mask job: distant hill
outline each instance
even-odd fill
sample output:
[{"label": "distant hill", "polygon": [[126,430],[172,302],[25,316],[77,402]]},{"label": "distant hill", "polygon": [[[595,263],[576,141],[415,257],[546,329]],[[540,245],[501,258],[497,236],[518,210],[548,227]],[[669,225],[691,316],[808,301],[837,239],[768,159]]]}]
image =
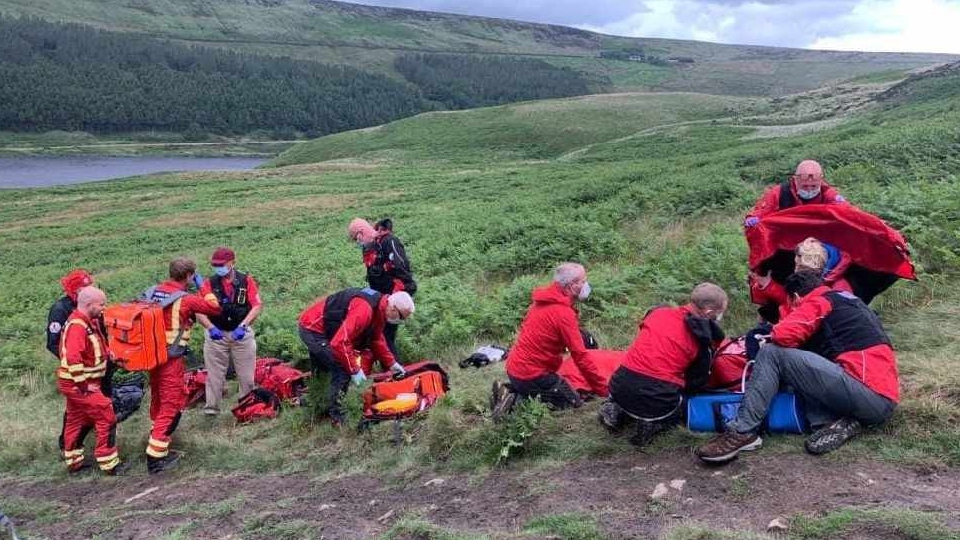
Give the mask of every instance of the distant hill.
[{"label": "distant hill", "polygon": [[138,33],[247,52],[289,56],[306,60],[349,65],[402,78],[396,67],[397,59],[412,54],[518,55],[539,58],[558,66],[571,68],[590,77],[590,92],[633,90],[672,90],[735,95],[774,96],[808,90],[868,73],[907,69],[960,59],[956,56],[931,54],[832,52],[717,44],[678,40],[614,37],[566,27],[486,18],[357,5],[323,0],[211,0],[203,2],[180,0],[0,0],[0,13],[87,24],[103,29]]}]

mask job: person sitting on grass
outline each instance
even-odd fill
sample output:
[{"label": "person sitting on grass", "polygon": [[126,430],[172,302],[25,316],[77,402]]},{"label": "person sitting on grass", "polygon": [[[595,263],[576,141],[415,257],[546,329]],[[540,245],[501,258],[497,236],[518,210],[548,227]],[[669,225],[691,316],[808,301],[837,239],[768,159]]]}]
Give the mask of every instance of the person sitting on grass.
[{"label": "person sitting on grass", "polygon": [[740,451],[758,449],[763,443],[758,433],[774,396],[782,385],[790,385],[805,403],[807,420],[815,431],[805,442],[807,452],[817,455],[835,450],[860,432],[862,425],[880,425],[890,418],[899,400],[899,379],[894,351],[878,317],[860,299],[848,292],[835,291],[824,285],[819,271],[802,270],[788,277],[785,284],[786,291],[794,308],[790,314],[773,327],[769,338],[771,343],[763,345],[758,355],[736,418],[726,426],[728,430],[696,449],[696,455],[705,462],[723,463],[734,459]]},{"label": "person sitting on grass", "polygon": [[689,303],[680,307],[656,306],[646,314],[641,322],[637,336],[627,353],[625,361],[612,377],[610,383],[610,399],[600,407],[599,421],[613,433],[620,432],[629,417],[637,421],[637,430],[629,442],[640,447],[647,445],[657,433],[668,429],[680,421],[684,393],[695,392],[708,381],[711,360],[717,345],[723,338],[723,333],[718,324],[727,308],[728,298],[723,289],[713,283],[703,283],[693,288]]}]

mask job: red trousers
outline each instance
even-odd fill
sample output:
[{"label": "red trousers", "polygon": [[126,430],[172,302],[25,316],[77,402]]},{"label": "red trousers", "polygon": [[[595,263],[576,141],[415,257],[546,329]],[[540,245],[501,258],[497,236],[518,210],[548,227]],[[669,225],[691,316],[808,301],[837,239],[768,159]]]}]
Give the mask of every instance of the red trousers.
[{"label": "red trousers", "polygon": [[173,358],[149,371],[149,379],[151,391],[150,416],[152,423],[152,427],[146,451],[147,455],[154,458],[161,458],[168,455],[170,442],[181,416],[181,412],[185,407],[187,398],[184,385],[184,377],[185,367],[183,358]]},{"label": "red trousers", "polygon": [[66,407],[63,426],[63,458],[68,469],[75,470],[81,467],[84,457],[84,438],[91,428],[95,429],[97,441],[94,455],[101,470],[111,470],[120,462],[116,445],[116,420],[111,399],[103,395],[98,385],[92,383],[87,391],[81,391],[72,380],[58,379],[58,390],[66,397]]}]

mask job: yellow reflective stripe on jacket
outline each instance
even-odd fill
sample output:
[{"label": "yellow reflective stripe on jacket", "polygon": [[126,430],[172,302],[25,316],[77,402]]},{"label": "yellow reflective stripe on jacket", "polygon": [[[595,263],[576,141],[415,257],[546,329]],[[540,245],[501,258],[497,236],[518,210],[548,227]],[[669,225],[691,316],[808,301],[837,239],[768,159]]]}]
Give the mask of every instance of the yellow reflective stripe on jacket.
[{"label": "yellow reflective stripe on jacket", "polygon": [[[169,345],[173,345],[177,339],[177,336],[181,328],[180,309],[182,297],[176,300],[171,306],[171,328],[166,331],[166,343]],[[183,333],[180,340],[180,344],[189,343],[191,331],[188,327]]]},{"label": "yellow reflective stripe on jacket", "polygon": [[[60,368],[57,373],[59,378],[80,382],[101,377],[106,373],[106,363],[100,341],[87,323],[81,319],[75,318],[67,321],[62,330],[60,349]],[[68,327],[73,324],[78,325],[84,328],[93,349],[95,362],[93,366],[87,366],[83,364],[69,364],[67,360],[66,339]]]}]

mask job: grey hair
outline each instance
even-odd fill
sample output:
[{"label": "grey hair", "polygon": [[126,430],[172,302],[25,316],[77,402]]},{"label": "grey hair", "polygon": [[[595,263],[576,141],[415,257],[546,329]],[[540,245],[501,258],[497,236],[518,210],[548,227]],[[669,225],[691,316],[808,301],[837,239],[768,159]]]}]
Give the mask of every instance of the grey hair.
[{"label": "grey hair", "polygon": [[415,306],[412,297],[406,292],[401,291],[396,293],[391,294],[388,298],[388,305],[395,308],[400,311],[407,312],[411,315],[415,310]]},{"label": "grey hair", "polygon": [[722,310],[727,305],[728,301],[727,295],[723,289],[715,284],[707,282],[696,285],[691,294],[691,302],[698,308],[702,310]]},{"label": "grey hair", "polygon": [[586,274],[583,266],[577,263],[569,262],[564,262],[555,269],[553,281],[563,286],[569,285],[582,275]]}]

